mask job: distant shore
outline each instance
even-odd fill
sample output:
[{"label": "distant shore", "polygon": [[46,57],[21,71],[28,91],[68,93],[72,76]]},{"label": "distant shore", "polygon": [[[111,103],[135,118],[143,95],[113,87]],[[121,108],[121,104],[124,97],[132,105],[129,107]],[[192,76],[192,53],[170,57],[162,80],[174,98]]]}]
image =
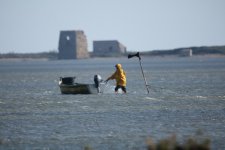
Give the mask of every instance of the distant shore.
[{"label": "distant shore", "polygon": [[[146,59],[150,58],[151,59],[171,59],[188,58],[225,58],[225,55],[212,54],[208,54],[206,55],[196,55],[189,57],[180,57],[175,55],[163,56],[150,56],[142,55],[142,58]],[[8,61],[11,62],[33,61],[57,61],[58,59],[39,58],[0,58],[0,62]],[[119,57],[89,57],[91,58],[85,58],[88,59],[113,59],[117,58]],[[128,56],[121,56],[121,57],[118,58],[128,58],[126,57]],[[83,59],[78,59],[81,60],[85,60]],[[75,58],[74,60],[76,60]]]},{"label": "distant shore", "polygon": [[[145,51],[141,51],[141,56],[146,57],[193,57],[197,56],[210,57],[225,57],[225,46],[204,46],[200,47],[192,47],[180,48],[169,50],[159,50]],[[50,52],[30,53],[13,53],[15,52],[9,53],[0,53],[0,60],[5,60],[16,61],[20,60],[24,61],[31,60],[58,60],[58,52],[56,51],[50,51]],[[93,52],[90,52],[90,58],[106,58],[115,57],[115,56],[102,56],[95,57]],[[119,55],[117,57],[126,57],[128,54],[133,53],[137,53],[134,51],[127,52]],[[189,54],[187,55],[188,50],[190,52],[191,50],[191,55]]]}]

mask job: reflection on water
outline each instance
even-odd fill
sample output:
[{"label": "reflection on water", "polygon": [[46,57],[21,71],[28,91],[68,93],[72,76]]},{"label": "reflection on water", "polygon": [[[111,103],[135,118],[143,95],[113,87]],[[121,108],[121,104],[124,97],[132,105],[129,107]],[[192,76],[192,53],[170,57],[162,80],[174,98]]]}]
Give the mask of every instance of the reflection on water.
[{"label": "reflection on water", "polygon": [[[193,134],[198,130],[202,130],[206,136],[211,138],[213,149],[224,149],[225,113],[225,58],[194,58],[178,58],[174,59],[166,58],[142,58],[144,71],[150,87],[150,94],[147,94],[140,70],[138,61],[134,59],[128,60],[124,58],[79,60],[73,61],[32,61],[18,62],[2,61],[0,64],[0,132],[0,148],[5,149],[28,149],[32,148],[43,149],[82,149],[89,144],[94,149],[131,149],[133,148],[144,149],[146,137],[150,136],[157,140],[168,136],[174,133],[181,139]],[[77,82],[89,83],[93,83],[93,78],[95,74],[99,74],[105,79],[114,72],[114,65],[121,62],[127,74],[127,84],[128,94],[114,94],[114,81],[109,81],[107,85],[102,85],[103,94],[91,95],[61,95],[58,85],[58,80],[60,76],[77,76]]]}]

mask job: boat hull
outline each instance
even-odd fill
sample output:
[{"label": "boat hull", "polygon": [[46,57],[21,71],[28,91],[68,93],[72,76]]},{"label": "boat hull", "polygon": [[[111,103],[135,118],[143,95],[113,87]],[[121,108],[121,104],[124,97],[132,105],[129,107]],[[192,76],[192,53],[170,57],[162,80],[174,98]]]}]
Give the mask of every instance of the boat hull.
[{"label": "boat hull", "polygon": [[60,89],[62,94],[96,94],[98,93],[98,89],[96,88],[95,84],[81,84],[78,83],[70,85],[64,84],[59,84]]}]

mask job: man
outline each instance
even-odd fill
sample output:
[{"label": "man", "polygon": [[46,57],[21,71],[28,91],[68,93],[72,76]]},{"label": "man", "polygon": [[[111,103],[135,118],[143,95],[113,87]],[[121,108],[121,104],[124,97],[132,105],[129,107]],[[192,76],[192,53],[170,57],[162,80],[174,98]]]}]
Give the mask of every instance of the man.
[{"label": "man", "polygon": [[106,82],[108,82],[110,80],[115,79],[116,81],[116,85],[115,92],[118,93],[118,89],[121,88],[124,93],[126,93],[126,74],[124,70],[122,69],[122,65],[120,64],[116,64],[116,71],[108,78],[107,78]]}]

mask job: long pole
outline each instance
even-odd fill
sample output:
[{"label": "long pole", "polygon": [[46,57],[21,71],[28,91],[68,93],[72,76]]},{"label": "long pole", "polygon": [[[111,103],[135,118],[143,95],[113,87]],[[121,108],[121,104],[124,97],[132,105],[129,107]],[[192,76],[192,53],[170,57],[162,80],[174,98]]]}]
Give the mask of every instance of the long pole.
[{"label": "long pole", "polygon": [[142,73],[144,80],[145,84],[148,94],[149,94],[148,84],[147,83],[143,70],[141,60],[140,56],[139,58],[139,61]]}]

